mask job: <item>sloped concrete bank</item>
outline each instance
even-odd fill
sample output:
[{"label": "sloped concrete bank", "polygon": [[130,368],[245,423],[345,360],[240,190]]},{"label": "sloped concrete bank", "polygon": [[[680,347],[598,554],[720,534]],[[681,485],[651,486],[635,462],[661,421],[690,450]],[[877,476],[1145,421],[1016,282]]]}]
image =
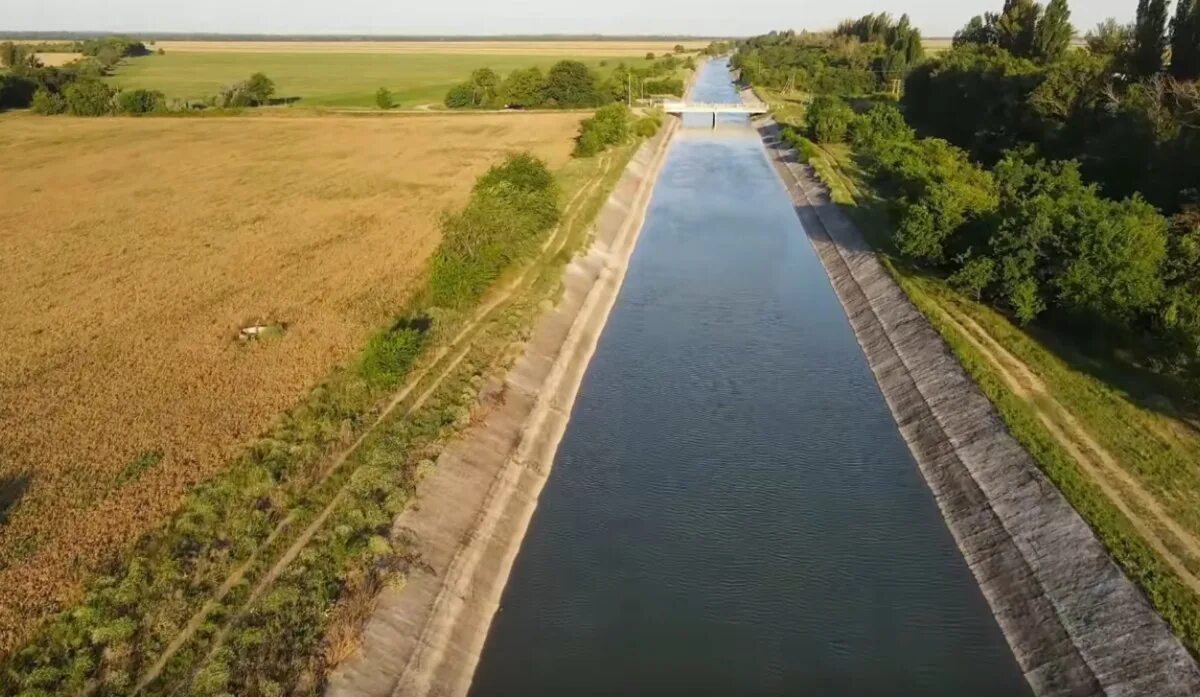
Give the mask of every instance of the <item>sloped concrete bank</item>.
[{"label": "sloped concrete bank", "polygon": [[502,593],[565,430],[577,392],[622,283],[677,122],[670,119],[661,132],[638,150],[597,218],[594,242],[585,255],[573,259],[564,272],[564,291],[555,308],[538,319],[523,352],[503,380],[485,388],[482,399],[493,406],[480,423],[472,426],[440,455],[436,468],[418,487],[416,502],[397,518],[393,534],[406,540],[419,558],[403,588],[385,589],[366,627],[361,651],[331,676],[326,694],[338,697],[425,696],[461,696],[467,693]]},{"label": "sloped concrete bank", "polygon": [[793,199],[798,215],[831,280],[889,406],[965,558],[976,577],[1030,685],[1038,696],[1087,695],[1167,697],[1200,695],[1200,668],[1143,595],[1112,561],[1096,536],[1008,431],[994,407],[961,367],[939,335],[908,299],[876,257],[852,222],[831,202],[828,191],[779,139],[778,126],[768,119],[758,126],[769,156]]}]

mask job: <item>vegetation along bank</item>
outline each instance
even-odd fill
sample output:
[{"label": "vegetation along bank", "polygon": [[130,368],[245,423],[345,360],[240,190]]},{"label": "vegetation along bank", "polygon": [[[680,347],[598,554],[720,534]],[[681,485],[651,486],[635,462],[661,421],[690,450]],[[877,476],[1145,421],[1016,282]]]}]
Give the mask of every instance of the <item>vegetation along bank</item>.
[{"label": "vegetation along bank", "polygon": [[356,650],[362,627],[380,591],[422,568],[419,552],[391,533],[393,518],[410,504],[417,482],[431,470],[448,441],[491,408],[479,390],[506,370],[525,331],[543,301],[558,296],[562,267],[587,238],[592,220],[635,149],[631,123],[595,156],[575,158],[558,173],[530,155],[516,154],[478,178],[466,206],[443,219],[441,238],[421,287],[389,326],[373,335],[363,351],[334,373],[227,468],[191,491],[170,521],[152,531],[88,576],[83,597],[29,632],[6,636],[0,692],[27,696],[58,693],[245,695],[318,694],[330,672]]},{"label": "vegetation along bank", "polygon": [[1087,33],[1086,48],[1073,47],[1068,3],[1056,0],[1044,6],[1018,0],[967,23],[950,50],[933,58],[908,53],[915,40],[908,20],[875,15],[845,23],[829,34],[774,33],[741,42],[735,64],[773,107],[783,137],[831,188],[831,204],[850,218],[1003,418],[1005,429],[1021,444],[1193,655],[1200,649],[1200,524],[1195,513],[1200,490],[1196,399],[1199,332],[1191,318],[1200,296],[1195,280],[1197,150],[1197,91],[1200,9],[1195,2],[1141,2],[1134,25],[1106,22]]}]

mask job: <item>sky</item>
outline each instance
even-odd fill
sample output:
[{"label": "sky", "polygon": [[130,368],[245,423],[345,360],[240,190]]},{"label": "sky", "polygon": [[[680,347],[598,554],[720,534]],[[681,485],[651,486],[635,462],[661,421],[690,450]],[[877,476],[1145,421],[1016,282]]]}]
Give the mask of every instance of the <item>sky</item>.
[{"label": "sky", "polygon": [[[898,15],[907,12],[927,36],[950,36],[973,15],[1000,9],[1003,0],[659,0],[604,0],[596,3],[573,0],[335,0],[0,0],[0,31],[88,31],[307,34],[377,34],[386,35],[455,34],[470,35],[571,33],[576,34],[673,34],[736,36],[763,33],[772,29],[824,29],[834,25],[841,19],[883,10]],[[1124,21],[1132,20],[1138,0],[1071,0],[1074,23],[1082,32],[1110,15]]]}]

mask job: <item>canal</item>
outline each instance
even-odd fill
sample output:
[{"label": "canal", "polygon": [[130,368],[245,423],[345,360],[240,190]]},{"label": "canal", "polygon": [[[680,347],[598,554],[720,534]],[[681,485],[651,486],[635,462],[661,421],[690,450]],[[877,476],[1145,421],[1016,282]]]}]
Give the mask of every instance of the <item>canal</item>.
[{"label": "canal", "polygon": [[[588,370],[557,458],[492,625],[470,694],[476,697],[598,695],[859,695],[1010,697],[1030,692],[897,429],[829,282],[754,131],[728,121],[715,131],[702,115],[695,129],[682,129],[671,147],[624,285]],[[737,101],[724,61],[705,67],[691,97],[698,101]]]}]

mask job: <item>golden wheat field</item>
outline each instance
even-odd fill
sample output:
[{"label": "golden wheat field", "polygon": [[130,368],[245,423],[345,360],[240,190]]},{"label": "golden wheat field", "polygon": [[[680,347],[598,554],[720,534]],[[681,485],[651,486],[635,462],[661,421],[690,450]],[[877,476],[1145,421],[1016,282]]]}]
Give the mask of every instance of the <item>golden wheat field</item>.
[{"label": "golden wheat field", "polygon": [[[16,626],[75,594],[83,571],[166,518],[190,487],[222,469],[236,453],[334,368],[360,350],[368,334],[398,312],[436,246],[441,212],[465,202],[476,176],[509,152],[528,149],[558,167],[568,159],[580,114],[492,115],[375,118],[68,119],[12,115],[0,119],[0,430],[0,487],[19,499],[0,529],[0,626]],[[269,321],[287,324],[283,336],[267,341],[239,341],[240,328]]]}]

